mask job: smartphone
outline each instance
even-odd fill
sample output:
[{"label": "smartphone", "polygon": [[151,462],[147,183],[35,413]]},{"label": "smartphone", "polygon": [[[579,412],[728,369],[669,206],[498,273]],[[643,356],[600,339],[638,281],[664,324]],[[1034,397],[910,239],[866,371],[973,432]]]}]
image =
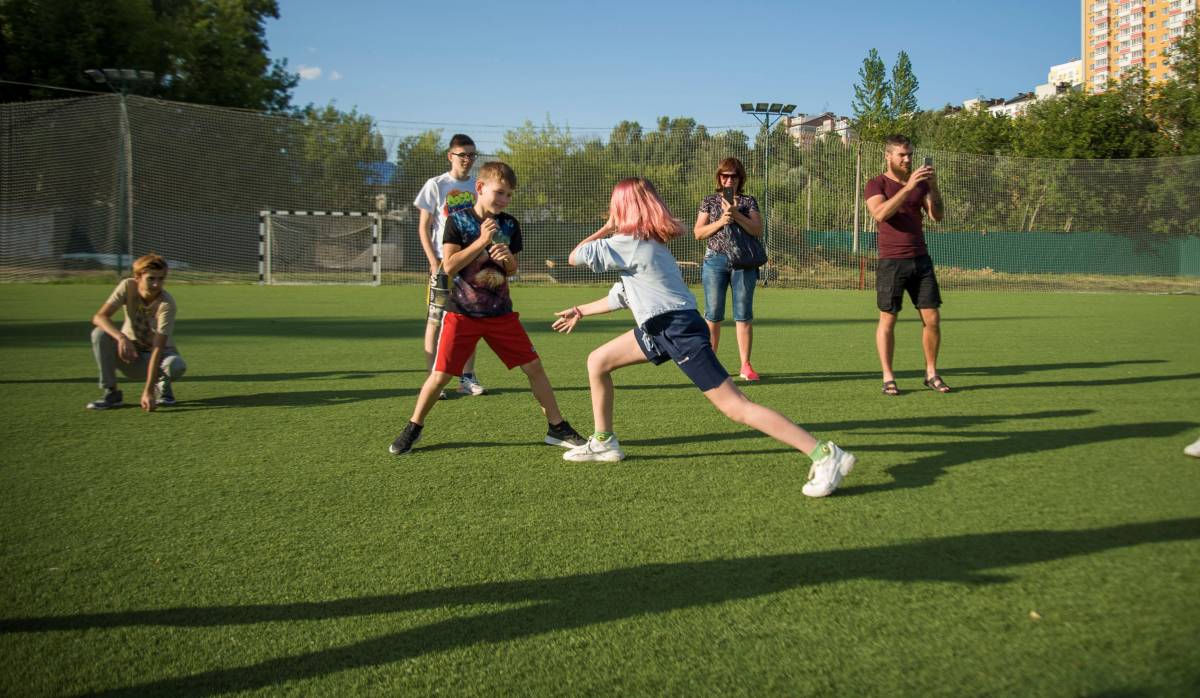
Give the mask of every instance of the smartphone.
[{"label": "smartphone", "polygon": [[933,163],[933,158],[930,156],[926,156],[924,159],[924,166],[928,167],[932,167]]},{"label": "smartphone", "polygon": [[734,189],[731,187],[725,187],[722,191],[722,195],[726,202],[730,203],[734,203]]}]

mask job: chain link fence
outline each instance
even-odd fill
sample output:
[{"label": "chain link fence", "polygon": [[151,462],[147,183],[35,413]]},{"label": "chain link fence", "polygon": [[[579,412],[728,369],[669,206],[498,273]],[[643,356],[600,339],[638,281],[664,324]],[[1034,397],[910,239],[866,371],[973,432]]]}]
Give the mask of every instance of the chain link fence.
[{"label": "chain link fence", "polygon": [[[716,165],[726,155],[741,158],[748,170],[747,190],[766,212],[769,264],[763,277],[771,285],[814,288],[871,288],[877,252],[874,225],[861,198],[865,182],[883,170],[883,146],[829,136],[794,138],[781,128],[771,133],[770,162],[764,162],[765,139],[731,128],[709,129],[688,119],[663,120],[648,129],[629,123],[594,131],[532,125],[510,128],[464,126],[434,130],[373,120],[359,115],[290,117],[116,95],[0,105],[0,281],[41,281],[94,276],[109,280],[129,270],[130,259],[153,250],[170,260],[174,281],[258,283],[260,276],[260,213],[267,211],[346,212],[369,214],[382,223],[378,241],[365,234],[363,256],[378,253],[381,283],[425,283],[428,270],[417,236],[417,213],[410,203],[425,180],[448,169],[444,146],[454,130],[473,134],[486,154],[479,162],[500,158],[512,164],[520,180],[510,212],[522,221],[526,242],[521,258],[522,283],[591,283],[596,277],[567,268],[563,261],[574,244],[603,223],[612,186],[622,177],[639,174],[653,180],[674,212],[691,228],[703,197],[714,190]],[[927,227],[927,240],[944,288],[965,289],[1200,291],[1200,157],[1123,161],[1033,160],[918,150],[916,157],[933,156],[946,203],[946,218]],[[314,272],[338,268],[360,253],[339,246],[336,259],[322,259],[331,244],[315,244],[289,252]],[[703,245],[688,236],[671,243],[689,281],[698,281]]]}]

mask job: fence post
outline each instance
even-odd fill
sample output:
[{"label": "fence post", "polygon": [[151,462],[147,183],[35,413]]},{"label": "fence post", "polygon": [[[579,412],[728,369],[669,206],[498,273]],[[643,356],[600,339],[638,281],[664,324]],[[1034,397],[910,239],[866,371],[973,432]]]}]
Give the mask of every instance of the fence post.
[{"label": "fence post", "polygon": [[861,185],[861,145],[856,143],[855,149],[856,159],[855,168],[854,191],[853,231],[852,235],[852,253],[857,254],[859,251],[860,205]]},{"label": "fence post", "polygon": [[[132,174],[133,164],[130,126],[125,92],[121,91],[119,95],[121,143],[121,154],[118,160],[118,194],[117,201],[119,234],[124,232],[130,270],[132,270],[134,237],[133,228],[133,207]],[[123,276],[123,266],[124,258],[119,251],[117,257],[117,269],[118,277]]]}]

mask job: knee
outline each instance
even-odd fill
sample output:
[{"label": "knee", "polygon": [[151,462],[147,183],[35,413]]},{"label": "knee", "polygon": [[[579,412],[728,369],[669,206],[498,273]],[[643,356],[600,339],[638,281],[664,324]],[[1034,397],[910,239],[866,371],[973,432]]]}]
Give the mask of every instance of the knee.
[{"label": "knee", "polygon": [[546,375],[545,374],[544,368],[539,359],[535,359],[519,367],[530,378],[535,378]]},{"label": "knee", "polygon": [[103,343],[107,340],[108,343],[113,343],[114,340],[100,327],[94,327],[91,334],[91,341],[94,347]]},{"label": "knee", "polygon": [[603,354],[598,350],[590,353],[587,360],[587,367],[589,375],[597,376],[608,373],[610,369],[608,362]]},{"label": "knee", "polygon": [[429,380],[433,382],[438,389],[444,388],[445,386],[449,384],[453,377],[451,374],[444,372],[434,371],[430,373]]},{"label": "knee", "polygon": [[175,381],[182,377],[187,372],[187,365],[180,355],[172,355],[163,360],[161,368],[162,373],[167,376],[170,380]]},{"label": "knee", "polygon": [[735,399],[722,401],[717,404],[718,409],[730,420],[740,424],[747,424],[749,409],[752,404],[744,395],[740,395]]}]

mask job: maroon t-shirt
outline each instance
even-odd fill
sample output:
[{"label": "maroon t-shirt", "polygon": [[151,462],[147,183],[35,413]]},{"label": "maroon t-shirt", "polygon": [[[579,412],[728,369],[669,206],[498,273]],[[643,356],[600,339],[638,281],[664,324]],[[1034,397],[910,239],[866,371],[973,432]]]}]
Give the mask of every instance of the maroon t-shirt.
[{"label": "maroon t-shirt", "polygon": [[[928,184],[922,180],[908,195],[906,199],[892,216],[885,221],[877,223],[878,239],[878,251],[880,259],[908,259],[928,255],[923,232],[923,221],[924,201],[929,189]],[[897,195],[905,185],[882,174],[869,180],[865,188],[865,200],[882,194],[886,201]]]}]

